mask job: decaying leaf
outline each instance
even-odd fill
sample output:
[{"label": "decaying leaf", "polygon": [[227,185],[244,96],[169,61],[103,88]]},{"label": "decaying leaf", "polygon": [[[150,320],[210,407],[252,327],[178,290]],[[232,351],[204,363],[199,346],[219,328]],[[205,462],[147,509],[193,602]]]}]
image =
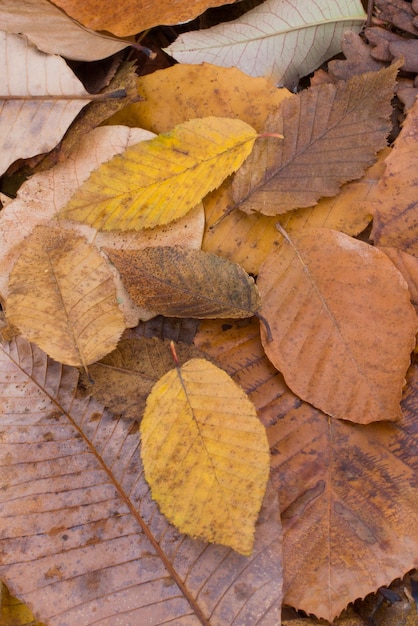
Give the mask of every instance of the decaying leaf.
[{"label": "decaying leaf", "polygon": [[324,61],[341,51],[341,39],[345,30],[353,29],[359,31],[362,27],[366,17],[360,1],[355,0],[339,3],[328,0],[267,0],[236,20],[207,29],[184,33],[165,50],[180,62],[189,63],[198,63],[207,62],[226,67],[235,67],[252,76],[263,76],[290,87],[297,83],[299,78],[308,74],[319,66]]},{"label": "decaying leaf", "polygon": [[84,61],[92,61],[105,58],[129,46],[129,41],[121,41],[111,37],[88,30],[72,19],[47,0],[2,0],[0,4],[0,19],[1,29],[7,32],[17,34],[24,34],[32,44],[45,53],[60,55],[66,58]]},{"label": "decaying leaf", "polygon": [[223,546],[206,544],[178,533],[159,512],[146,484],[141,463],[137,427],[133,433],[129,422],[111,415],[92,399],[76,397],[78,371],[50,359],[40,349],[18,337],[8,345],[0,345],[1,430],[0,455],[5,461],[0,477],[1,506],[0,513],[0,576],[13,594],[31,606],[36,616],[50,626],[91,626],[97,622],[135,626],[149,623],[208,624],[215,626],[244,622],[275,626],[280,623],[281,597],[281,550],[277,498],[271,489],[267,490],[257,526],[252,557],[245,557]]},{"label": "decaying leaf", "polygon": [[134,251],[105,249],[108,256],[119,272],[132,299],[137,305],[166,316],[203,318],[224,317],[238,318],[249,317],[256,313],[260,305],[259,295],[253,279],[241,267],[213,254],[177,246],[161,246]]},{"label": "decaying leaf", "polygon": [[17,159],[30,157],[51,150],[60,140],[70,124],[83,107],[91,100],[90,96],[62,58],[40,52],[23,37],[0,31],[0,62],[2,69],[0,75],[0,175]]},{"label": "decaying leaf", "polygon": [[[155,337],[151,338],[143,337],[133,337],[119,342],[115,350],[99,361],[89,366],[89,378],[84,374],[83,382],[89,393],[97,400],[116,414],[121,414],[126,418],[140,420],[144,410],[147,397],[155,383],[166,373],[173,368],[173,358],[168,340],[160,340]],[[180,365],[190,359],[201,355],[194,347],[186,344],[176,343],[176,352]]]},{"label": "decaying leaf", "polygon": [[[416,365],[410,374],[403,404],[403,418],[397,423],[382,422],[368,425],[361,425],[330,418],[299,399],[287,388],[281,375],[273,371],[263,352],[258,333],[258,322],[246,320],[230,320],[228,324],[218,320],[203,322],[195,342],[198,347],[216,360],[249,395],[265,425],[271,449],[272,478],[278,489],[284,528],[284,569],[285,603],[331,621],[349,603],[400,577],[417,564],[418,528],[416,510],[418,491],[417,470],[418,428],[416,420],[416,405],[418,389],[418,371]],[[342,619],[341,626],[350,624]]]},{"label": "decaying leaf", "polygon": [[375,248],[331,229],[312,229],[271,254],[259,270],[258,285],[262,301],[262,314],[269,322],[274,341],[268,342],[262,329],[263,344],[268,357],[284,376],[289,387],[299,396],[331,416],[365,424],[376,420],[396,420],[400,418],[400,401],[417,329],[416,314],[411,304],[406,282],[387,256]]},{"label": "decaying leaf", "polygon": [[30,609],[10,594],[6,586],[0,581],[0,622],[2,626],[45,626],[42,622],[36,621]]},{"label": "decaying leaf", "polygon": [[285,100],[267,124],[265,130],[283,134],[284,138],[280,141],[270,138],[261,138],[255,145],[253,152],[235,176],[233,186],[235,203],[245,212],[260,212],[266,215],[280,215],[292,209],[311,206],[317,203],[319,197],[336,195],[342,183],[360,177],[373,162],[377,151],[386,146],[386,137],[391,127],[391,101],[399,63],[388,68],[354,77],[347,82],[341,81],[335,84],[323,84],[303,91],[294,98]]},{"label": "decaying leaf", "polygon": [[258,420],[254,406],[243,392],[224,371],[204,359],[192,359],[180,368],[173,369],[162,377],[149,395],[140,428],[142,439],[141,453],[146,479],[150,486],[153,499],[157,501],[162,512],[181,532],[212,542],[230,546],[243,555],[251,555],[255,525],[267,483],[269,472],[269,450],[264,428]]},{"label": "decaying leaf", "polygon": [[63,363],[84,367],[98,360],[114,349],[125,327],[122,315],[116,301],[116,291],[111,271],[98,251],[82,237],[58,228],[38,226],[27,240],[10,276],[9,293],[6,305],[8,319],[19,329],[23,336],[43,349],[53,358]]},{"label": "decaying leaf", "polygon": [[207,193],[221,184],[226,177],[238,169],[252,149],[257,133],[247,123],[234,119],[209,117],[191,120],[176,127],[170,132],[128,149],[121,155],[117,155],[92,173],[89,178],[76,192],[65,208],[60,213],[61,217],[84,222],[100,230],[139,230],[165,224],[181,217],[200,202]]}]

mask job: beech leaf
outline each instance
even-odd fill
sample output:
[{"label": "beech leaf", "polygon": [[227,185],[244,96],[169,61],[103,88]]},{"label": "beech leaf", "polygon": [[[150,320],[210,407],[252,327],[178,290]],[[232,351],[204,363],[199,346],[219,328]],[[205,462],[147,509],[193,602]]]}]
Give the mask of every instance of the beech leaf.
[{"label": "beech leaf", "polygon": [[55,55],[48,55],[38,51],[23,37],[0,31],[0,62],[2,69],[0,75],[0,175],[4,172],[11,163],[20,158],[26,158],[51,150],[61,139],[70,124],[83,107],[91,100],[91,96],[76,77],[62,58]]},{"label": "beech leaf", "polygon": [[362,28],[366,16],[359,0],[351,0],[341,3],[330,0],[267,0],[236,20],[207,29],[184,33],[166,49],[167,53],[182,63],[197,63],[207,62],[226,67],[235,67],[252,76],[263,76],[290,87],[297,83],[299,78],[308,74],[331,57],[341,51],[341,41],[344,31],[351,29],[358,31]]},{"label": "beech leaf", "polygon": [[123,154],[116,156],[93,172],[60,213],[62,217],[86,223],[100,230],[139,230],[165,224],[181,217],[200,202],[207,193],[221,184],[227,176],[237,170],[251,151],[257,134],[251,126],[237,119],[209,117],[191,120],[175,127],[172,131],[127,149]]},{"label": "beech leaf", "polygon": [[177,246],[161,246],[134,251],[128,250],[105,250],[108,256],[119,272],[131,298],[137,305],[169,317],[194,317],[198,318],[227,317],[238,318],[252,316],[260,306],[259,294],[253,279],[241,267],[213,254]]},{"label": "beech leaf", "polygon": [[19,337],[9,344],[0,346],[1,427],[0,456],[5,460],[0,477],[1,506],[0,515],[1,559],[0,576],[12,593],[30,606],[37,618],[52,626],[91,626],[101,623],[137,626],[144,624],[210,624],[214,626],[237,623],[250,624],[257,622],[271,626],[280,624],[281,598],[281,578],[280,526],[278,519],[277,494],[268,487],[256,531],[252,557],[243,557],[227,547],[206,544],[178,533],[159,512],[144,478],[137,427],[132,431],[129,422],[111,415],[93,399],[76,397],[78,371],[49,359],[40,349]]},{"label": "beech leaf", "polygon": [[416,314],[411,304],[406,282],[385,254],[375,248],[339,232],[327,229],[311,229],[270,254],[260,269],[258,284],[262,301],[262,315],[268,320],[274,339],[269,343],[262,328],[263,344],[268,358],[283,374],[289,387],[300,397],[331,416],[361,423],[383,420],[396,420],[400,418],[400,401],[417,329]]},{"label": "beech leaf", "polygon": [[224,371],[204,359],[192,359],[180,367],[172,370],[163,376],[149,395],[141,424],[142,448],[141,453],[146,479],[150,486],[153,499],[157,501],[162,512],[181,532],[212,542],[229,546],[244,555],[251,554],[256,521],[266,487],[269,473],[269,451],[265,430],[257,418],[256,410],[245,394]]},{"label": "beech leaf", "polygon": [[391,127],[391,102],[399,63],[388,68],[354,77],[347,82],[341,81],[335,84],[324,84],[304,90],[295,97],[284,101],[276,114],[272,115],[264,130],[283,134],[284,139],[280,141],[270,138],[262,138],[257,142],[251,155],[236,175],[233,183],[234,199],[239,208],[247,213],[260,212],[266,215],[279,215],[293,209],[315,205],[321,196],[336,196],[342,183],[360,177],[374,161],[376,152],[386,146],[386,137]]},{"label": "beech leaf", "polygon": [[125,327],[122,315],[116,301],[116,291],[111,271],[98,251],[82,237],[58,228],[38,226],[27,240],[11,274],[6,308],[9,321],[19,329],[23,336],[43,349],[53,358],[64,363],[83,367],[98,360],[114,349]]}]

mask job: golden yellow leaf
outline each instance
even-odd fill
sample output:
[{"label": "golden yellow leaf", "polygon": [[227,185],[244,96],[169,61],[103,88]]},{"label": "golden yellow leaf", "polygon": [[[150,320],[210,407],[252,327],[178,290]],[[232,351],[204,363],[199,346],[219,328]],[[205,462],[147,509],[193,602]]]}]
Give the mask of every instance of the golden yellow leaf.
[{"label": "golden yellow leaf", "polygon": [[136,305],[166,316],[178,317],[213,318],[220,317],[243,318],[251,316],[256,313],[260,305],[259,293],[253,279],[240,266],[218,256],[198,250],[174,246],[160,246],[134,250],[105,250],[109,257],[116,267],[131,298]]},{"label": "golden yellow leaf", "polygon": [[6,308],[8,318],[20,331],[25,338],[36,344],[56,360],[69,365],[85,366],[98,360],[114,349],[120,336],[125,328],[123,318],[116,301],[116,290],[110,269],[98,251],[82,237],[61,229],[38,225],[25,242],[22,252],[11,273]]},{"label": "golden yellow leaf", "polygon": [[162,512],[181,532],[211,542],[226,545],[245,555],[251,554],[256,520],[263,498],[269,474],[269,450],[265,429],[258,420],[255,408],[243,391],[226,373],[204,359],[192,359],[182,366],[165,374],[155,386],[149,396],[140,429],[142,437],[142,457],[146,479],[150,486],[153,499],[157,501]]},{"label": "golden yellow leaf", "polygon": [[266,341],[265,330],[261,329],[264,348],[269,359],[283,374],[287,383],[295,394],[331,416],[364,424],[374,421],[399,419],[401,394],[415,341],[417,321],[405,280],[387,257],[378,249],[333,230],[317,228],[309,230],[270,255],[260,269],[258,284],[262,301],[262,313],[270,325],[273,336],[272,342]]},{"label": "golden yellow leaf", "polygon": [[77,191],[60,213],[62,217],[86,223],[100,230],[139,230],[165,224],[183,216],[209,192],[219,186],[228,175],[236,171],[250,153],[257,135],[253,128],[239,119],[208,117],[191,120],[175,127],[172,131],[132,147],[99,167]]}]

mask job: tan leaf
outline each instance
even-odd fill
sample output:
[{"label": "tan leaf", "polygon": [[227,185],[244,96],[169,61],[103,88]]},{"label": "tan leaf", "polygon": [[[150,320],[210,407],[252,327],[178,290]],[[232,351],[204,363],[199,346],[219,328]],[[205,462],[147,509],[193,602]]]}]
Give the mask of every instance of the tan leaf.
[{"label": "tan leaf", "polygon": [[239,266],[215,255],[196,250],[176,246],[147,248],[137,251],[123,250],[105,251],[121,275],[123,281],[132,299],[137,305],[166,316],[207,318],[216,317],[249,317],[259,309],[259,295],[253,279]]},{"label": "tan leaf", "polygon": [[66,58],[83,61],[93,61],[110,56],[130,45],[129,41],[121,41],[111,37],[91,31],[82,26],[52,4],[46,0],[2,0],[0,6],[0,22],[2,30],[14,34],[23,34],[41,51],[62,56]]},{"label": "tan leaf", "polygon": [[418,102],[416,102],[409,111],[401,130],[396,140],[391,153],[385,161],[386,169],[376,191],[376,209],[371,236],[377,245],[395,247],[418,257],[418,223],[416,216],[418,202],[416,192],[416,187],[418,183]]},{"label": "tan leaf", "polygon": [[58,228],[38,226],[28,240],[11,273],[6,309],[8,318],[28,340],[32,341],[42,348],[53,358],[64,363],[83,367],[98,360],[114,349],[125,327],[122,316],[116,301],[116,291],[111,273],[105,261],[93,246],[87,243],[84,238]]},{"label": "tan leaf", "polygon": [[77,371],[48,359],[42,351],[19,337],[8,346],[0,346],[1,425],[1,458],[6,461],[0,476],[2,503],[0,514],[1,558],[0,575],[14,595],[29,603],[37,617],[52,626],[91,626],[98,622],[128,626],[169,623],[220,626],[241,622],[250,624],[256,621],[267,626],[280,625],[281,593],[280,529],[277,523],[277,500],[270,489],[267,494],[257,527],[253,554],[250,558],[241,556],[226,547],[207,545],[179,534],[158,511],[144,479],[137,428],[132,433],[129,422],[109,415],[96,401],[76,397]]},{"label": "tan leaf", "polygon": [[142,439],[141,457],[144,465],[145,477],[151,489],[152,496],[166,517],[182,532],[211,542],[226,545],[247,556],[252,552],[255,526],[269,477],[269,452],[265,430],[258,420],[255,408],[241,388],[222,370],[204,359],[191,359],[182,366],[171,370],[157,382],[148,398],[140,428]]},{"label": "tan leaf", "polygon": [[[322,617],[336,625],[341,623],[333,620],[347,604],[400,577],[417,563],[418,534],[417,511],[418,492],[417,465],[418,431],[416,417],[416,407],[418,388],[418,371],[416,366],[411,374],[403,403],[404,417],[397,423],[382,422],[368,425],[360,425],[332,419],[297,398],[286,386],[281,375],[274,371],[264,354],[258,334],[258,322],[251,320],[203,321],[195,342],[198,347],[220,363],[249,395],[266,427],[271,449],[272,476],[278,490],[284,526],[284,566],[285,604]],[[354,626],[342,618],[341,625]]]},{"label": "tan leaf", "polygon": [[312,229],[269,255],[259,272],[258,284],[262,301],[262,315],[269,321],[274,341],[268,342],[262,329],[263,343],[267,356],[283,374],[287,383],[296,394],[331,416],[363,423],[381,420],[397,420],[400,416],[399,404],[417,328],[416,314],[411,304],[406,283],[386,255],[371,246],[330,229]]},{"label": "tan leaf", "polygon": [[402,275],[406,281],[408,285],[411,301],[416,308],[418,307],[418,258],[395,248],[387,247],[378,247],[390,258],[392,262]]},{"label": "tan leaf", "polygon": [[253,152],[235,176],[233,185],[235,202],[245,213],[260,212],[266,215],[280,215],[292,209],[315,205],[320,197],[336,195],[342,183],[360,177],[373,162],[377,151],[386,145],[386,137],[390,129],[391,102],[398,65],[396,64],[388,68],[354,77],[346,83],[342,81],[335,84],[325,84],[302,91],[297,97],[285,100],[275,115],[271,116],[265,130],[283,134],[285,139],[265,138],[256,142]]},{"label": "tan leaf", "polygon": [[91,97],[61,57],[41,53],[22,37],[0,31],[0,61],[2,68],[0,75],[0,174],[4,172],[12,162],[20,158],[26,158],[51,150],[60,140],[70,124],[83,107],[90,101]]},{"label": "tan leaf", "polygon": [[[121,414],[126,418],[140,420],[144,410],[147,397],[154,385],[163,375],[173,368],[174,362],[169,340],[160,340],[156,338],[136,337],[124,339],[119,342],[115,350],[88,368],[89,378],[84,374],[83,384],[91,395],[114,413]],[[191,358],[195,358],[202,355],[192,346],[176,343],[176,352],[180,365]]]},{"label": "tan leaf", "polygon": [[165,50],[179,62],[194,63],[210,62],[225,67],[237,67],[242,71],[250,75],[267,77],[282,85],[292,87],[298,83],[299,78],[307,75],[331,57],[341,51],[341,39],[345,30],[353,29],[360,32],[366,17],[361,3],[357,0],[349,0],[343,3],[339,3],[328,0],[267,0],[246,13],[234,21],[220,24],[209,29],[195,30],[182,34]]},{"label": "tan leaf", "polygon": [[97,10],[97,4],[95,0],[54,0],[54,4],[62,8],[69,15],[91,29],[108,31],[120,36],[132,35],[162,24],[177,24],[184,21],[189,21],[201,14],[208,8],[228,4],[234,0],[194,0],[192,4],[186,0],[178,0],[173,3],[157,4],[148,0],[120,0],[116,4],[110,0],[103,0],[100,4],[100,11]]},{"label": "tan leaf", "polygon": [[207,193],[220,185],[226,177],[238,169],[251,151],[258,134],[253,128],[241,120],[213,117],[192,119],[149,141],[142,142],[129,148],[95,170],[60,212],[60,217],[79,221],[90,225],[99,230],[140,230],[166,224],[185,215],[200,202]]}]

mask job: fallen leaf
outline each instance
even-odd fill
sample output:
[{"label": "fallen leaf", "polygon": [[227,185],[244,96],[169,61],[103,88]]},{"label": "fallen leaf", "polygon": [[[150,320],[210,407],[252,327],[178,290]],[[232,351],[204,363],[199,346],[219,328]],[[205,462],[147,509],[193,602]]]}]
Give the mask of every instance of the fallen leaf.
[{"label": "fallen leaf", "polygon": [[154,139],[130,148],[95,170],[60,212],[60,216],[92,225],[99,230],[138,230],[163,225],[181,217],[200,202],[207,193],[221,184],[224,179],[239,167],[251,151],[257,134],[248,124],[236,119],[209,117],[191,120],[174,128],[171,132],[160,135]]},{"label": "fallen leaf", "polygon": [[418,183],[418,160],[417,156],[418,118],[418,101],[408,112],[400,133],[395,142],[391,153],[385,161],[386,169],[376,189],[376,211],[374,217],[371,237],[378,246],[388,246],[397,248],[414,255],[418,257],[418,223],[416,216],[418,202],[415,190]]},{"label": "fallen leaf", "polygon": [[54,4],[58,6],[75,19],[93,30],[108,31],[120,36],[132,35],[162,24],[176,24],[180,22],[192,20],[207,9],[232,2],[232,0],[195,0],[192,5],[189,1],[181,0],[163,5],[157,5],[149,0],[121,0],[116,4],[110,0],[102,1],[100,5],[100,11],[97,10],[97,4],[95,0],[54,0]]},{"label": "fallen leaf", "polygon": [[260,270],[257,282],[262,300],[261,314],[268,320],[274,339],[270,342],[266,339],[265,330],[261,331],[264,348],[269,359],[283,374],[289,387],[300,397],[331,416],[364,424],[379,420],[396,420],[400,418],[400,401],[411,352],[414,348],[417,329],[417,318],[410,301],[407,284],[386,255],[369,245],[329,229],[311,229],[270,254]]},{"label": "fallen leaf", "polygon": [[15,161],[20,158],[27,158],[51,150],[60,140],[70,124],[83,107],[91,100],[91,96],[75,76],[63,59],[55,55],[48,55],[37,50],[22,37],[0,31],[0,62],[3,69],[0,75],[0,175]]},{"label": "fallen leaf", "polygon": [[353,31],[348,31],[344,33],[341,45],[345,58],[344,60],[340,59],[333,59],[328,62],[328,76],[330,76],[335,80],[348,80],[354,75],[362,74],[366,72],[381,70],[383,66],[383,62],[375,60],[371,54],[371,47],[363,39],[359,34]]},{"label": "fallen leaf", "polygon": [[12,593],[30,605],[36,616],[50,626],[91,626],[97,622],[135,626],[148,623],[209,624],[217,626],[258,621],[269,626],[280,625],[281,582],[280,526],[277,522],[277,494],[268,489],[257,527],[253,553],[250,558],[241,556],[230,549],[191,539],[177,532],[158,511],[144,479],[137,428],[133,434],[128,421],[113,417],[94,400],[76,397],[78,371],[48,359],[41,350],[19,337],[6,346],[0,346],[1,425],[1,458],[6,461],[0,479],[2,498],[0,529],[2,555],[0,574]]},{"label": "fallen leaf", "polygon": [[410,295],[411,301],[416,308],[418,307],[418,258],[398,249],[389,247],[380,247],[378,248],[386,254],[407,282]]},{"label": "fallen leaf", "polygon": [[[119,342],[115,350],[88,368],[89,377],[83,375],[83,385],[91,395],[114,413],[119,414],[128,419],[141,420],[147,397],[154,385],[163,375],[173,368],[174,363],[169,341],[143,337],[134,338],[124,339]],[[176,352],[180,365],[190,359],[202,355],[192,346],[176,343]]]},{"label": "fallen leaf", "polygon": [[204,63],[198,66],[194,65],[180,64],[139,77],[137,83],[137,89],[144,99],[139,102],[129,105],[112,117],[107,123],[127,125],[133,127],[138,126],[156,133],[167,132],[175,126],[193,118],[204,117],[209,114],[215,116],[242,119],[258,131],[262,131],[269,113],[274,111],[285,98],[293,97],[292,93],[285,88],[277,89],[273,82],[262,78],[250,77],[236,68],[224,68]]},{"label": "fallen leaf", "polygon": [[203,321],[195,342],[197,346],[216,360],[249,395],[266,427],[271,450],[272,478],[278,490],[284,529],[284,603],[338,624],[334,619],[349,603],[400,577],[417,563],[418,528],[416,510],[418,490],[417,477],[418,426],[416,419],[416,400],[418,389],[418,366],[411,371],[403,403],[403,418],[397,423],[381,422],[368,425],[360,425],[341,420],[333,420],[295,396],[286,386],[281,375],[273,371],[263,352],[257,329],[258,322],[245,320]]},{"label": "fallen leaf", "polygon": [[236,20],[207,29],[188,32],[181,35],[165,51],[180,62],[197,64],[207,62],[226,67],[235,67],[252,76],[263,76],[269,78],[282,85],[292,87],[298,82],[299,78],[308,74],[341,50],[341,39],[344,31],[350,29],[361,30],[366,17],[361,3],[356,0],[350,0],[342,4],[325,0],[267,0]]},{"label": "fallen leaf", "polygon": [[178,246],[170,247],[143,248],[137,251],[123,250],[105,250],[110,260],[116,267],[133,301],[139,306],[165,316],[206,318],[217,317],[232,317],[239,318],[252,316],[260,306],[259,295],[253,279],[241,267],[213,254]]},{"label": "fallen leaf", "polygon": [[30,42],[40,50],[46,53],[59,55],[70,59],[84,61],[93,61],[110,56],[130,45],[129,41],[122,41],[87,29],[79,24],[55,6],[46,0],[2,0],[0,7],[0,21],[2,30],[14,34],[24,34]]},{"label": "fallen leaf", "polygon": [[342,183],[360,177],[374,161],[376,152],[386,145],[386,137],[390,129],[391,101],[398,64],[377,72],[355,76],[346,83],[325,84],[302,91],[297,97],[285,100],[266,126],[265,131],[281,133],[285,138],[280,141],[274,138],[262,138],[257,141],[250,156],[234,177],[233,187],[235,204],[246,213],[260,212],[266,215],[280,215],[292,209],[315,205],[321,196],[332,196],[337,194]]},{"label": "fallen leaf", "polygon": [[225,372],[204,359],[191,359],[182,366],[171,370],[157,382],[148,398],[140,427],[142,442],[141,456],[144,464],[145,477],[162,512],[180,531],[209,542],[226,545],[247,556],[252,552],[255,525],[265,491],[269,474],[269,451],[265,430],[258,420],[254,406],[239,386],[235,384]]},{"label": "fallen leaf", "polygon": [[36,621],[32,613],[28,607],[21,603],[18,599],[11,596],[6,586],[0,582],[0,622],[2,626],[46,626],[40,622]]},{"label": "fallen leaf", "polygon": [[409,2],[394,0],[387,1],[383,0],[376,0],[375,3],[379,13],[379,19],[392,24],[398,28],[417,36],[417,31],[413,24],[414,17],[416,19],[416,14]]},{"label": "fallen leaf", "polygon": [[122,315],[116,301],[116,291],[111,272],[102,256],[84,238],[58,228],[38,226],[27,240],[10,276],[9,293],[6,305],[7,316],[11,323],[18,327],[23,336],[43,349],[53,358],[63,363],[84,367],[98,360],[114,349],[125,327]]}]

